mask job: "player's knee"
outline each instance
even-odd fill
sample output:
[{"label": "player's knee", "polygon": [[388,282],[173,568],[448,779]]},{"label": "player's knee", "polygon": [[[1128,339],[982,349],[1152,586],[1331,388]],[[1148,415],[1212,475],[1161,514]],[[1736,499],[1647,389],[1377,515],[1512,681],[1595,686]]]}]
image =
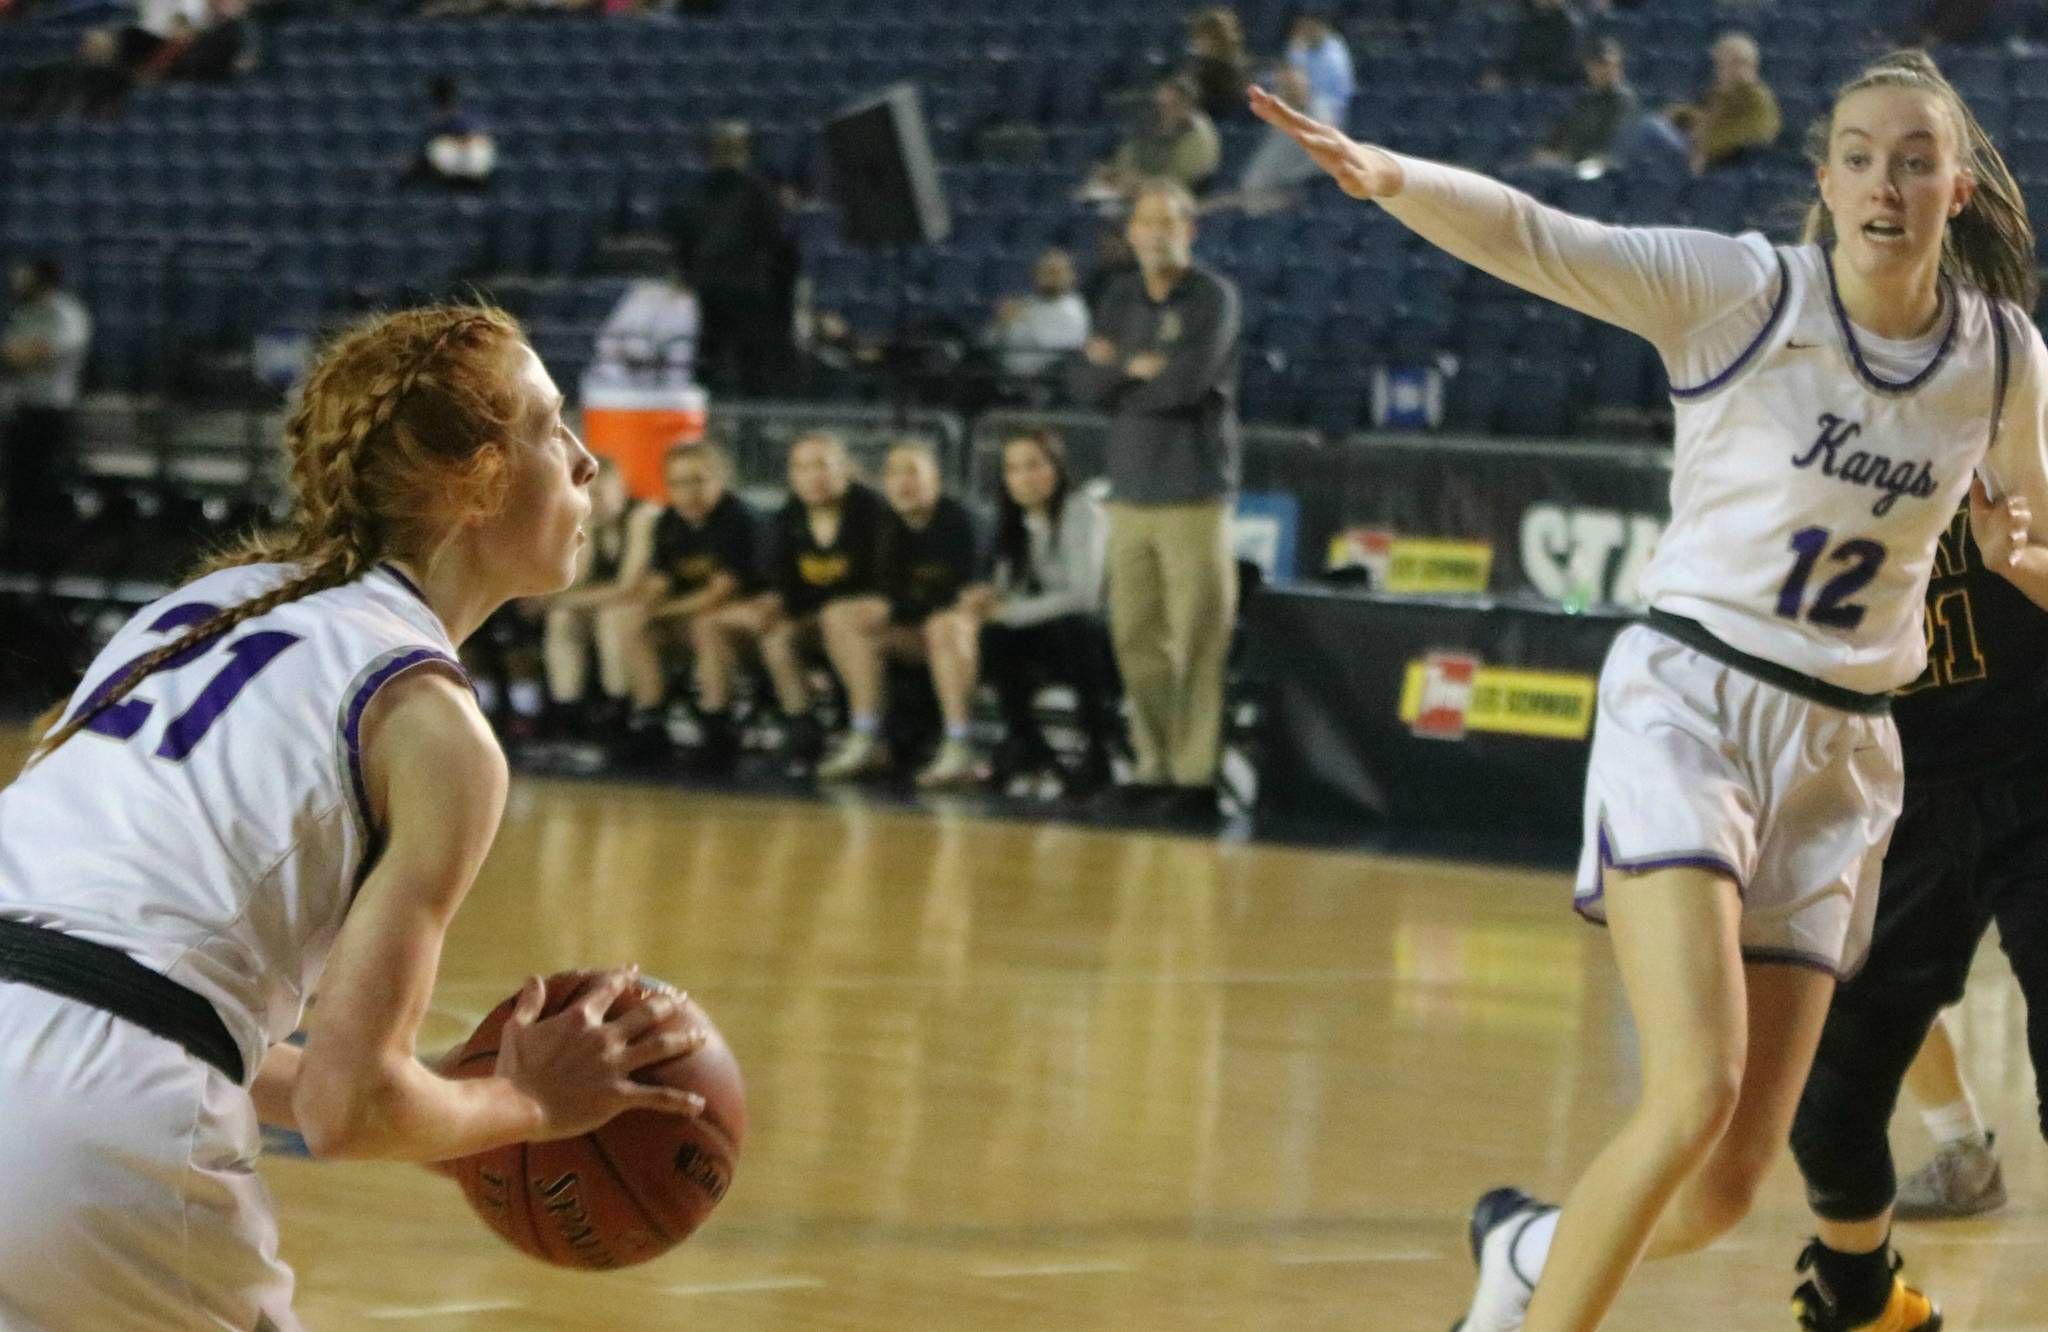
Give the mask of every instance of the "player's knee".
[{"label": "player's knee", "polygon": [[1815,1069],[1794,1119],[1789,1142],[1807,1188],[1809,1203],[1816,1215],[1828,1220],[1846,1222],[1864,1221],[1880,1214],[1892,1203],[1897,1182],[1887,1135],[1888,1105],[1833,1078],[1823,1067]]},{"label": "player's knee", "polygon": [[1720,1141],[1733,1118],[1740,1100],[1742,1069],[1739,1059],[1701,1059],[1645,1085],[1644,1110],[1671,1151],[1693,1156],[1704,1152]]},{"label": "player's knee", "polygon": [[1774,1161],[1778,1147],[1777,1142],[1739,1143],[1725,1139],[1702,1170],[1696,1185],[1696,1195],[1699,1200],[1699,1219],[1703,1227],[1718,1235],[1730,1230],[1749,1214]]}]

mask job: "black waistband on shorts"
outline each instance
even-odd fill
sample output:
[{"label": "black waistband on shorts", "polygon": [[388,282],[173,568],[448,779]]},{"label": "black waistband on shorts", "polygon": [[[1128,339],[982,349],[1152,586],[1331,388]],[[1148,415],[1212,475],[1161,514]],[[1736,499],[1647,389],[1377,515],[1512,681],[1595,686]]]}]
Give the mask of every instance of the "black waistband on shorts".
[{"label": "black waistband on shorts", "polygon": [[1867,694],[1832,685],[1781,665],[1747,654],[1726,644],[1698,622],[1652,608],[1646,617],[1649,627],[1747,675],[1801,697],[1835,709],[1861,714],[1888,715],[1892,707],[1889,693]]},{"label": "black waistband on shorts", "polygon": [[200,995],[164,977],[116,949],[57,931],[21,922],[0,920],[0,980],[16,981],[99,1008],[175,1043],[240,1085],[245,1074],[241,1053],[214,1006]]}]

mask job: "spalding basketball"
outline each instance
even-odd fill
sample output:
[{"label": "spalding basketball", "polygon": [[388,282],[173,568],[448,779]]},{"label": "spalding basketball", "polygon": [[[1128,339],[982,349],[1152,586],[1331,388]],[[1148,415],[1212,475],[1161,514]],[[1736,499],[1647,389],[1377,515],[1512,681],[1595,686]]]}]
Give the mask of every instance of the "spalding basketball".
[{"label": "spalding basketball", "polygon": [[[494,1231],[521,1251],[554,1265],[587,1270],[608,1270],[648,1261],[691,1236],[729,1190],[746,1123],[743,1082],[735,1057],[704,1011],[691,999],[685,1006],[686,1019],[709,1037],[697,1052],[640,1070],[635,1077],[693,1091],[705,1099],[705,1110],[695,1119],[648,1110],[629,1110],[588,1134],[561,1140],[510,1145],[446,1163],[471,1205]],[[448,1071],[455,1078],[487,1076],[495,1069],[500,1031],[513,1007],[517,994],[500,1003],[480,1024]],[[547,979],[543,1017],[565,1008],[586,976],[560,973]],[[666,991],[660,984],[644,980],[621,996],[610,1014]]]}]

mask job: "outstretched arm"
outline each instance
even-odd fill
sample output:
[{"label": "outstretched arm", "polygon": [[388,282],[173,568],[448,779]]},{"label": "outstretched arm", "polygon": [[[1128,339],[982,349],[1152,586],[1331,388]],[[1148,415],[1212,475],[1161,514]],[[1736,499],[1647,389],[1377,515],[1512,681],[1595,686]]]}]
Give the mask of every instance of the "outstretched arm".
[{"label": "outstretched arm", "polygon": [[1419,235],[1451,254],[1510,284],[1645,337],[1677,368],[1686,358],[1688,343],[1709,326],[1774,291],[1780,278],[1768,244],[1692,229],[1615,227],[1568,214],[1481,174],[1405,156],[1357,141],[1254,88],[1250,100],[1257,116],[1286,133],[1351,197],[1375,201]]}]

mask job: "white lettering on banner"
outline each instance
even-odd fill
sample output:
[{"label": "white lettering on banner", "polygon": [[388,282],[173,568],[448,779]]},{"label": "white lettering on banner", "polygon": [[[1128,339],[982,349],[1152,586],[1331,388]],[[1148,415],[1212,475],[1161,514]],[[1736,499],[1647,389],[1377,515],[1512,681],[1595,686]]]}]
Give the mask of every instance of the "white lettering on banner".
[{"label": "white lettering on banner", "polygon": [[1638,581],[1663,530],[1662,521],[1652,516],[1597,509],[1573,509],[1551,504],[1536,504],[1524,511],[1521,524],[1521,559],[1530,586],[1544,596],[1564,601],[1588,598],[1607,604],[1642,605]]}]

